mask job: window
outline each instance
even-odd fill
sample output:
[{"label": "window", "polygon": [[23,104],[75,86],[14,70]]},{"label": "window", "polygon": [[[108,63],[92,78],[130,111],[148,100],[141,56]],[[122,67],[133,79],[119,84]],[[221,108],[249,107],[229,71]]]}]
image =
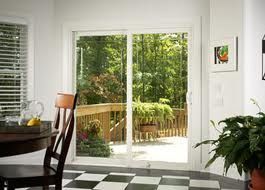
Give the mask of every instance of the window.
[{"label": "window", "polygon": [[27,68],[27,41],[28,29],[27,25],[6,23],[0,22],[0,118],[4,118],[6,116],[16,116],[20,115],[21,103],[27,99]]}]

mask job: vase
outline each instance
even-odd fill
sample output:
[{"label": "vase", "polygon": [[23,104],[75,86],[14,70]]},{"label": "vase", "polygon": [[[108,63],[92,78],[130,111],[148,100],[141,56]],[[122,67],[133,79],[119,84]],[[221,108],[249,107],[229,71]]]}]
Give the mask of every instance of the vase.
[{"label": "vase", "polygon": [[249,185],[249,189],[252,190],[265,190],[265,172],[259,169],[254,169],[251,173],[251,183]]},{"label": "vase", "polygon": [[35,100],[31,100],[29,101],[25,101],[21,103],[21,113],[19,121],[19,125],[26,125],[29,120],[33,118],[38,118],[39,120],[44,111],[44,107],[43,103],[40,102]]}]

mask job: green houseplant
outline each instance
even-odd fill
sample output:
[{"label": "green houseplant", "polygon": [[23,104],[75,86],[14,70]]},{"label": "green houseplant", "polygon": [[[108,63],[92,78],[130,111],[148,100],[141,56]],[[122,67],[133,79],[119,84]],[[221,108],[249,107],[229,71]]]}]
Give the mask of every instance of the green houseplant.
[{"label": "green houseplant", "polygon": [[[250,172],[251,176],[251,184],[249,185],[250,189],[257,190],[265,190],[265,113],[260,112],[255,116],[237,116],[228,118],[223,120],[218,123],[218,125],[223,127],[222,131],[217,130],[217,127],[213,121],[211,121],[212,124],[220,134],[217,139],[204,141],[195,145],[197,147],[203,144],[208,144],[213,145],[214,148],[212,149],[213,155],[206,165],[206,167],[210,166],[217,158],[224,158],[224,173],[226,174],[229,168],[233,165],[235,165],[240,175],[242,175],[242,172]],[[258,103],[254,102],[256,105]]]},{"label": "green houseplant", "polygon": [[173,112],[172,108],[168,105],[167,105],[165,100],[164,99],[162,100],[158,103],[153,103],[141,102],[139,97],[137,100],[133,102],[133,112],[134,122],[135,126],[139,126],[141,131],[144,132],[154,132],[157,128],[158,123],[163,126],[166,120],[174,118],[173,117]]}]

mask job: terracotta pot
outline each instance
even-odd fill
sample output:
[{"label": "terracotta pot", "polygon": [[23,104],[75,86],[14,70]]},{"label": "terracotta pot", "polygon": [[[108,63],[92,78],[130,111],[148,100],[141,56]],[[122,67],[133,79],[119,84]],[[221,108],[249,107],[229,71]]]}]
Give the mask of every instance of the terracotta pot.
[{"label": "terracotta pot", "polygon": [[140,131],[143,132],[157,132],[157,125],[155,124],[143,124],[141,125],[140,126]]},{"label": "terracotta pot", "polygon": [[258,169],[254,169],[251,173],[251,184],[249,185],[249,189],[252,190],[265,190],[265,174],[262,170]]}]

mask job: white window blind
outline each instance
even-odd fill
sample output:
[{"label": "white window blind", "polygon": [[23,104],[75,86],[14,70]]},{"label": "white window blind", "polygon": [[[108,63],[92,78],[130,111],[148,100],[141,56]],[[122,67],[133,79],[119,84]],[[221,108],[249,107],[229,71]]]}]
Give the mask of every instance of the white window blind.
[{"label": "white window blind", "polygon": [[0,118],[4,118],[6,116],[20,116],[21,102],[25,101],[27,97],[27,41],[28,29],[26,25],[6,23],[0,23]]}]

